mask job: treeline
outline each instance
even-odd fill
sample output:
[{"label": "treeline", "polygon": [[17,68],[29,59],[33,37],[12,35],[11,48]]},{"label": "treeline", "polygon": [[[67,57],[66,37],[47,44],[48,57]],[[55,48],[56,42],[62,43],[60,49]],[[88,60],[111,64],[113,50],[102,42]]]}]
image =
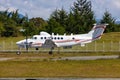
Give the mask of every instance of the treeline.
[{"label": "treeline", "polygon": [[94,23],[108,23],[109,24],[105,32],[115,32],[120,31],[120,24],[115,24],[115,20],[109,12],[110,11],[105,11],[105,12],[102,18],[99,22],[96,21],[96,18],[93,11],[92,10],[92,6],[91,1],[85,0],[76,0],[78,1],[74,2],[72,7],[71,7],[69,12],[65,11],[65,9],[64,8],[60,9],[56,9],[51,15],[47,21],[39,17],[35,18],[33,18],[29,19],[27,15],[25,16],[21,16],[18,12],[18,10],[17,10],[14,12],[8,12],[8,10],[0,12],[0,36],[8,37],[11,36],[15,37],[18,36],[23,35],[27,35],[31,36],[35,34],[39,34],[40,31],[46,31],[51,34],[52,33],[54,32],[56,34],[62,34],[66,33],[68,34],[72,33],[76,34],[88,32],[93,26]]},{"label": "treeline", "polygon": [[47,27],[47,22],[41,18],[34,18],[28,19],[28,16],[27,15],[25,16],[20,15],[18,12],[18,10],[17,10],[14,12],[8,12],[8,10],[4,11],[1,11],[0,14],[0,36],[3,37],[10,37],[10,36],[14,37],[22,35],[26,35],[26,34],[30,36],[36,34],[40,33],[39,32],[39,31],[46,30],[45,27],[46,25]]}]

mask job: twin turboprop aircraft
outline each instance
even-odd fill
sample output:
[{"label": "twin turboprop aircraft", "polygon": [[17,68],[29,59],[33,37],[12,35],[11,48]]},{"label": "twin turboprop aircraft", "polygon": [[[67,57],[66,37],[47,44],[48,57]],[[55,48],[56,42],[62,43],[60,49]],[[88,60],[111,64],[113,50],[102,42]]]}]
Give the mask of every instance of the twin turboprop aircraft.
[{"label": "twin turboprop aircraft", "polygon": [[[50,49],[49,54],[52,54],[52,50],[56,47],[64,47],[68,48],[66,47],[71,47],[75,45],[79,45],[83,46],[88,43],[90,43],[95,40],[100,39],[105,29],[107,24],[98,24],[100,25],[95,24],[92,29],[92,30],[85,34],[80,34],[72,35],[74,34],[68,35],[63,34],[65,35],[53,35],[55,34],[50,35],[49,33],[45,32],[40,32],[40,33],[39,35],[35,35],[31,38],[22,40],[15,43],[17,44],[19,48],[35,48],[37,51],[39,47],[40,48],[50,48],[51,50]],[[20,54],[20,51],[17,53]]]}]

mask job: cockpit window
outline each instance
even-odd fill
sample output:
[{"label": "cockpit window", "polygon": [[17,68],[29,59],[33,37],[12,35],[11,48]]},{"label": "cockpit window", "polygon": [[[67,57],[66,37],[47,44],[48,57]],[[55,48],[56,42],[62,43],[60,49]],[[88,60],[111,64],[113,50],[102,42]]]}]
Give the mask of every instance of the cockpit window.
[{"label": "cockpit window", "polygon": [[33,37],[33,39],[37,39],[37,37]]}]

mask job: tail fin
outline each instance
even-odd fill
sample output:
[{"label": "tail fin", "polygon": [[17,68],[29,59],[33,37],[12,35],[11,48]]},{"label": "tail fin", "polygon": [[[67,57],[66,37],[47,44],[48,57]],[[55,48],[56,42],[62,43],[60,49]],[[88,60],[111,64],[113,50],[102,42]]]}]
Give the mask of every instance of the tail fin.
[{"label": "tail fin", "polygon": [[97,25],[95,24],[93,28],[88,34],[88,35],[92,37],[92,40],[100,39],[106,27],[106,25],[109,25],[107,24],[103,24]]}]

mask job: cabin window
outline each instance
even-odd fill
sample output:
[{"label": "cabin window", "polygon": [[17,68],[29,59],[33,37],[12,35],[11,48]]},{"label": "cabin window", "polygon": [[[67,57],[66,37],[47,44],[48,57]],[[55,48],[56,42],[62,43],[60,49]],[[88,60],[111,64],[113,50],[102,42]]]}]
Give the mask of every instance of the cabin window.
[{"label": "cabin window", "polygon": [[63,40],[63,37],[61,37],[61,40]]},{"label": "cabin window", "polygon": [[56,37],[53,38],[56,40]]},{"label": "cabin window", "polygon": [[40,38],[43,39],[43,37]]},{"label": "cabin window", "polygon": [[73,37],[72,39],[74,40],[76,38]]},{"label": "cabin window", "polygon": [[60,39],[58,36],[58,41]]}]

